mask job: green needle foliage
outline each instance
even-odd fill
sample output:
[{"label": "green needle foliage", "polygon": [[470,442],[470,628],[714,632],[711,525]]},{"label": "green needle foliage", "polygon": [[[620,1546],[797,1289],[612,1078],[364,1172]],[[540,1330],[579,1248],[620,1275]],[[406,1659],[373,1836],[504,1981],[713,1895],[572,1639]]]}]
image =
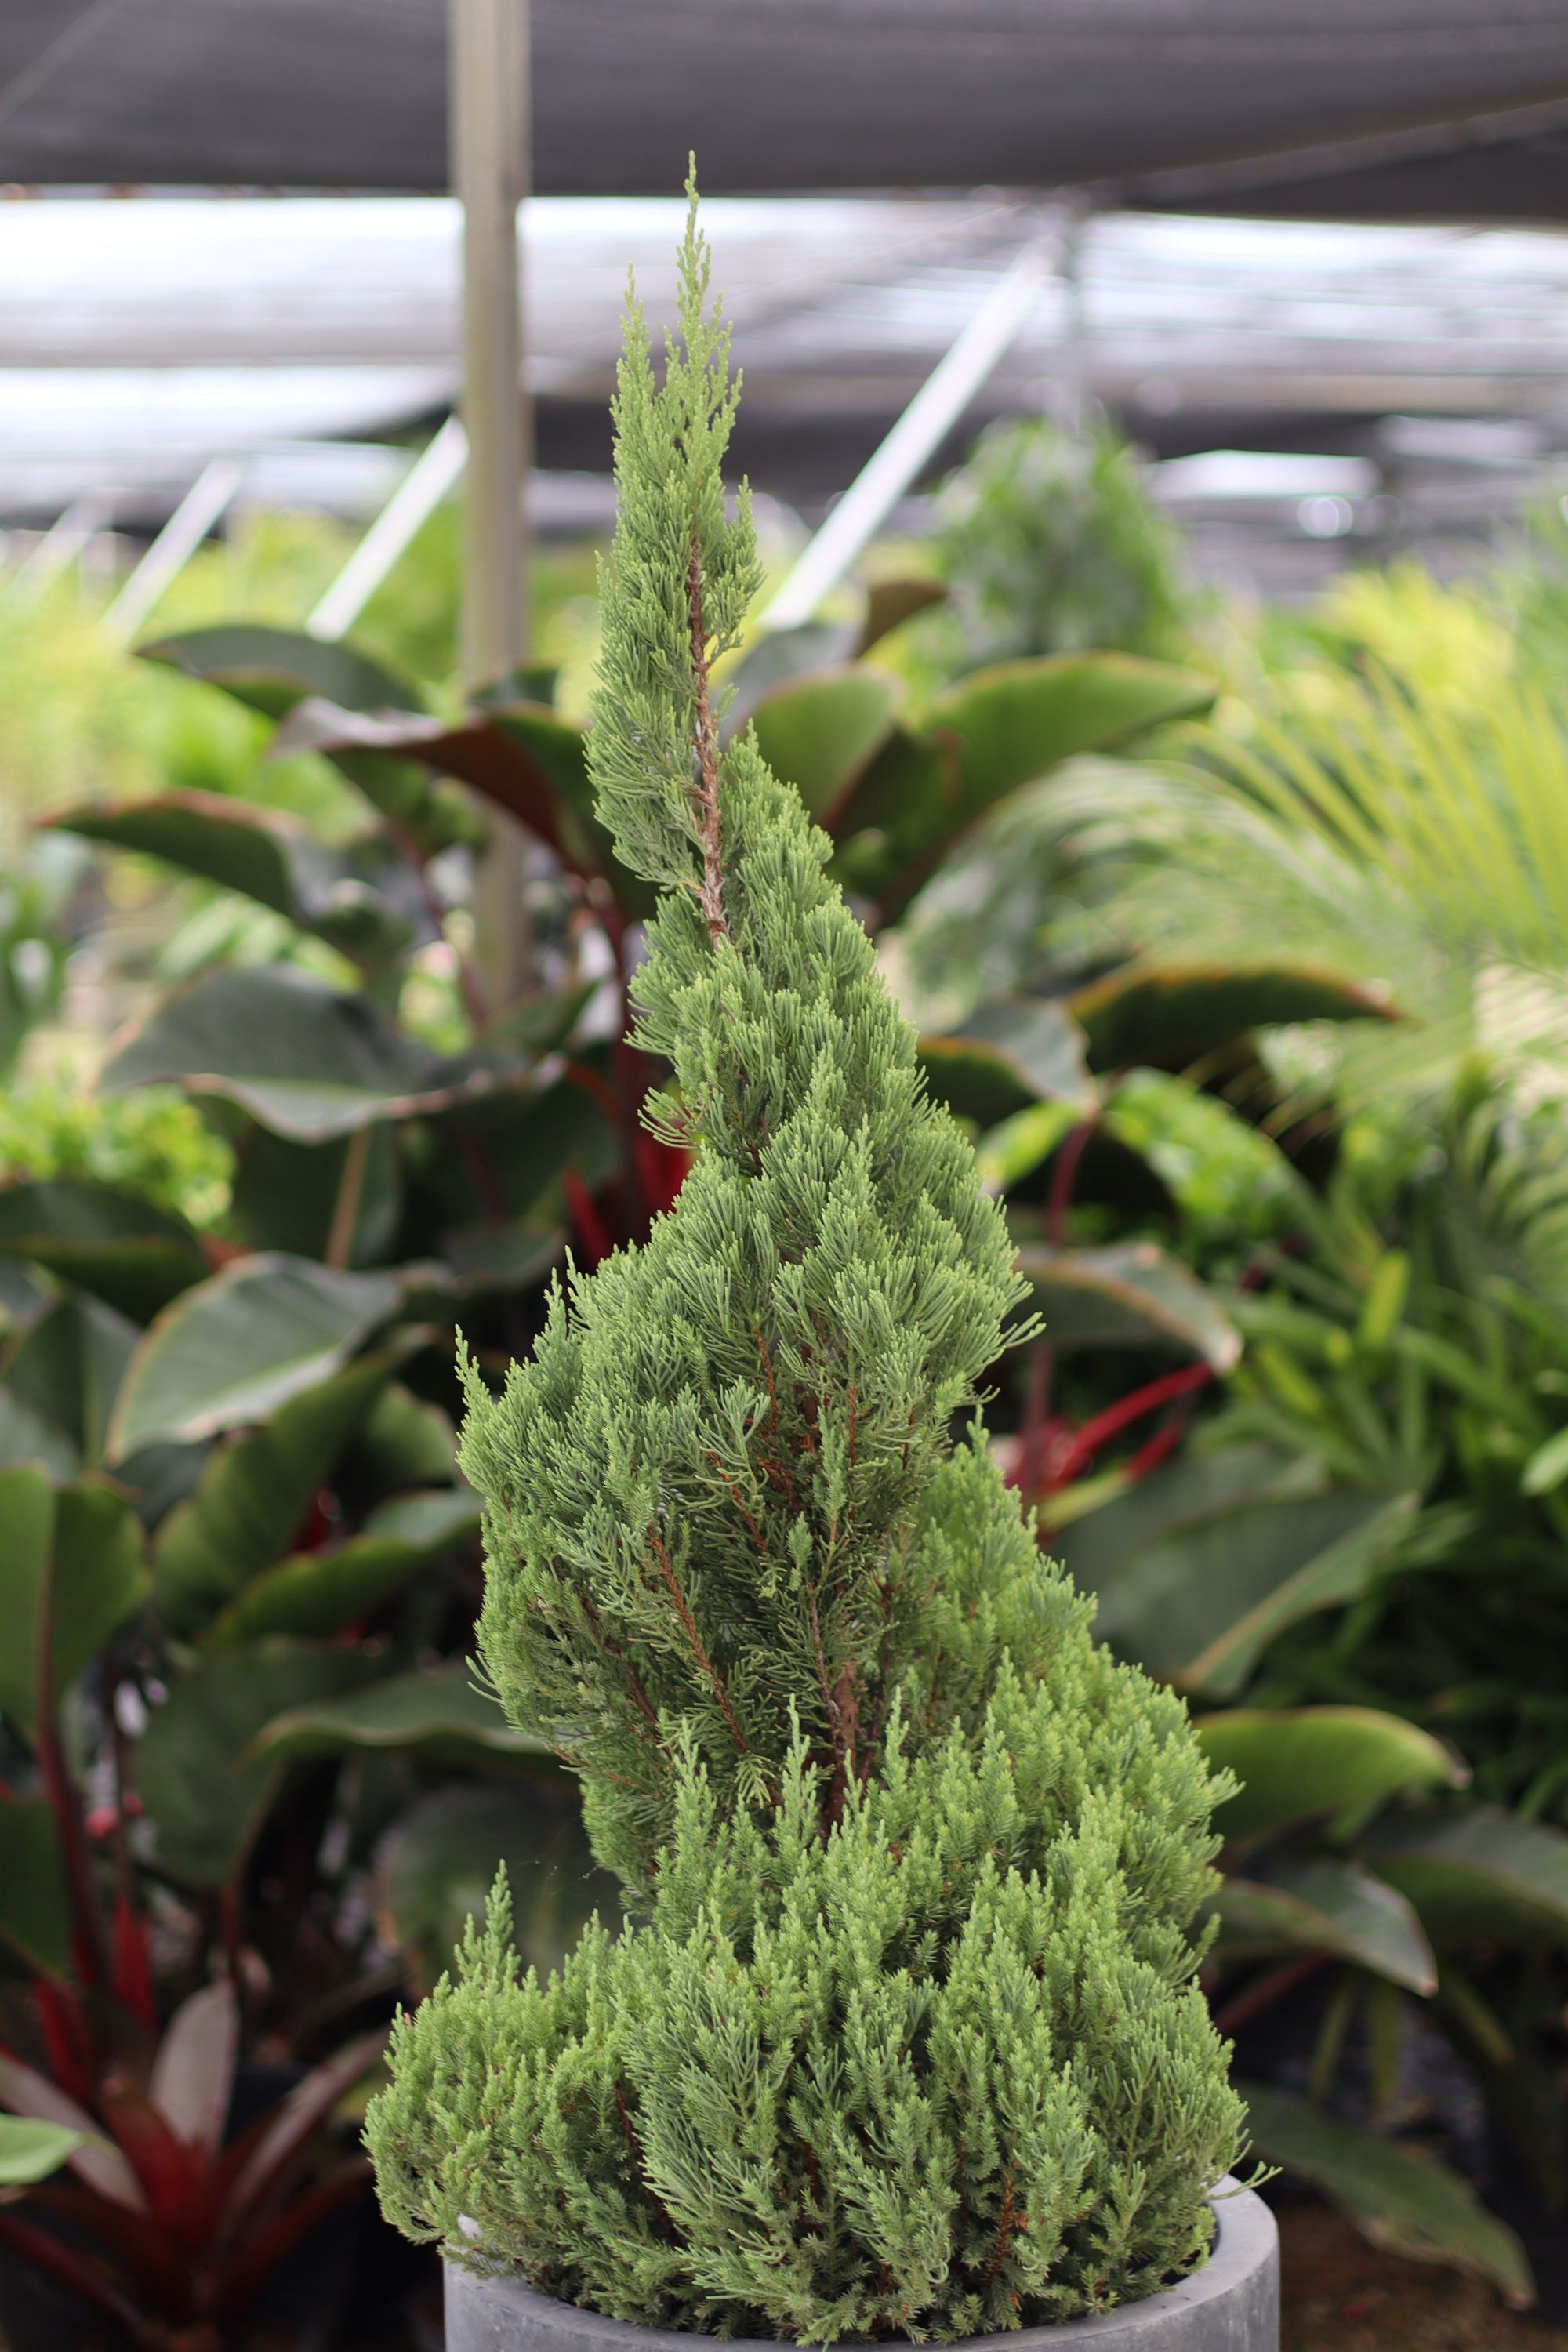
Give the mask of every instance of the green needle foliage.
[{"label": "green needle foliage", "polygon": [[470,1366],[464,1465],[489,1504],[483,1661],[513,1720],[544,1733],[582,1775],[591,1835],[640,1916],[615,1938],[597,1926],[547,1983],[519,1971],[502,1887],[435,1997],[396,2031],[391,2084],[367,2129],[389,2217],[462,2262],[510,2268],[552,2294],[628,2321],[810,2342],[898,2335],[943,2339],[1069,2316],[1155,2291],[1201,2260],[1213,2230],[1205,2193],[1237,2155],[1243,2116],[1195,1981],[1219,1795],[1177,1702],[1091,1643],[1089,1607],[1043,1559],[975,1424],[955,1447],[951,1432],[1005,1344],[1022,1291],[1000,1212],[981,1194],[969,1143],[923,1093],[912,1037],[877,975],[868,938],[824,872],[829,846],[744,734],[723,749],[710,675],[756,585],[747,506],[727,520],[720,471],[736,398],[694,215],[682,255],[680,326],[659,382],[635,309],[616,407],[620,525],[604,584],[604,656],[593,740],[600,810],[626,859],[665,888],[638,982],[641,1043],[673,1068],[656,1117],[696,1153],[678,1204],[649,1235],[558,1295],[537,1351],[492,1399]]}]

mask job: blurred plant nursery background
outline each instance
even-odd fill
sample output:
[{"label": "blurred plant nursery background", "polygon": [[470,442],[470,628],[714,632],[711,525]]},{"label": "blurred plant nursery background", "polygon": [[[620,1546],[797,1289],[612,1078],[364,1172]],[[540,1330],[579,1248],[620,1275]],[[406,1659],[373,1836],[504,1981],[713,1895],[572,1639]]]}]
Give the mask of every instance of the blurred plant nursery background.
[{"label": "blurred plant nursery background", "polygon": [[690,149],[747,390],[735,447],[752,486],[768,584],[724,689],[808,805],[1009,1222],[1046,1331],[994,1371],[1006,1464],[1115,1648],[1187,1696],[1212,1758],[1236,1773],[1207,1987],[1285,2224],[1288,2347],[1568,2346],[1568,21],[1559,5],[1242,8],[1131,0],[827,0],[806,19],[773,0],[410,0],[409,6],[69,3],[0,26],[0,2344],[182,2352],[438,2345],[436,2272],[377,2221],[355,2133],[394,2011],[429,1988],[505,1859],[525,1958],[548,1969],[616,1887],[591,1862],[570,1778],[501,1712],[469,1664],[480,1583],[479,1507],[456,1459],[458,1334],[492,1382],[533,1343],[553,1275],[647,1234],[686,1171],[639,1117],[660,1071],[625,1041],[649,898],[595,820],[583,753],[626,270],[662,320]]}]

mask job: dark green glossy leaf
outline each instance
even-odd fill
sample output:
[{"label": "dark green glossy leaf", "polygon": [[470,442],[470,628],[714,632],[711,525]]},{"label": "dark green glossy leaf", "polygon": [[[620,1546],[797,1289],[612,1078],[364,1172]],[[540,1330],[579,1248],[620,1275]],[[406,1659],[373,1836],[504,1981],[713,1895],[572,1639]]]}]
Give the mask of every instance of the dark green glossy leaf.
[{"label": "dark green glossy leaf", "polygon": [[[67,1888],[53,1812],[46,1798],[0,1798],[0,1947],[26,1970],[45,1976],[65,1977],[70,1966],[70,1919]],[[0,2186],[5,2183],[4,2166],[0,2160]]]},{"label": "dark green glossy leaf", "polygon": [[103,1645],[141,1607],[149,1586],[142,1535],[129,1497],[108,1485],[86,1482],[56,1487],[42,1470],[24,1466],[0,1475],[0,1708],[30,1739],[36,1731],[44,1612],[48,1610],[53,1690],[56,1696],[90,1664]]},{"label": "dark green glossy leaf", "polygon": [[494,1697],[476,1685],[470,1666],[459,1664],[397,1676],[345,1698],[289,1706],[258,1730],[254,1751],[258,1757],[325,1754],[347,1748],[419,1750],[437,1760],[473,1766],[516,1760],[548,1778],[561,1776],[563,1769],[542,1740],[512,1728]]},{"label": "dark green glossy leaf", "polygon": [[959,1115],[989,1128],[1041,1100],[1069,1102],[1088,1116],[1095,1107],[1095,1092],[1084,1062],[1082,1037],[1072,1019],[1056,1003],[1041,999],[995,998],[984,1001],[957,1031],[921,1036],[920,1048],[931,1094]]},{"label": "dark green glossy leaf", "polygon": [[249,1247],[320,1259],[327,1257],[351,1150],[363,1153],[346,1262],[350,1268],[373,1265],[385,1258],[397,1233],[404,1205],[403,1174],[396,1130],[386,1122],[321,1144],[300,1143],[247,1121],[236,1140],[230,1215],[239,1234]]},{"label": "dark green glossy leaf", "polygon": [[1526,1820],[1494,1806],[1471,1806],[1458,1811],[1428,1812],[1380,1823],[1365,1843],[1371,1864],[1410,1898],[1432,1938],[1443,1945],[1490,1943],[1568,1946],[1568,1835],[1548,1823]]},{"label": "dark green glossy leaf", "polygon": [[98,1466],[107,1455],[109,1424],[140,1337],[136,1325],[98,1299],[79,1293],[68,1293],[58,1300],[6,1353],[0,1379],[38,1425],[60,1432],[86,1465]]},{"label": "dark green glossy leaf", "polygon": [[219,686],[235,698],[270,717],[280,717],[307,697],[319,695],[354,711],[405,707],[417,697],[411,686],[346,644],[323,641],[303,633],[258,625],[215,625],[151,642],[137,648],[144,658],[176,667],[189,677]]},{"label": "dark green glossy leaf", "polygon": [[950,844],[1014,792],[1080,752],[1114,746],[1148,729],[1205,709],[1213,699],[1213,686],[1194,674],[1124,654],[1097,653],[1005,664],[974,673],[933,703],[921,738],[896,730],[835,811],[832,830],[840,848],[838,869],[847,887],[873,898],[888,920],[899,914],[931,875]]},{"label": "dark green glossy leaf", "polygon": [[[1305,1616],[1358,1597],[1397,1549],[1410,1524],[1414,1497],[1378,1498],[1358,1494],[1328,1494],[1299,1499],[1238,1503],[1148,1544],[1124,1560],[1113,1580],[1100,1586],[1100,1630],[1118,1651],[1184,1688],[1230,1696],[1243,1686],[1268,1641]],[[1062,1547],[1071,1561],[1073,1529]]]},{"label": "dark green glossy leaf", "polygon": [[1237,1955],[1294,1948],[1322,1951],[1377,1974],[1422,1997],[1429,1996],[1436,1987],[1436,1965],[1414,1908],[1397,1891],[1356,1864],[1323,1855],[1278,1866],[1265,1882],[1227,1875],[1216,1902],[1222,1953]]},{"label": "dark green glossy leaf", "polygon": [[384,837],[337,849],[315,840],[303,825],[281,813],[196,790],[181,790],[134,802],[74,807],[53,821],[58,828],[100,843],[146,855],[265,905],[306,931],[324,939],[369,970],[377,970],[433,932],[416,870]]},{"label": "dark green glossy leaf", "polygon": [[26,1181],[0,1188],[0,1254],[31,1261],[86,1291],[132,1321],[143,1322],[207,1271],[198,1237],[184,1220],[137,1197],[79,1179],[58,1178],[46,1181]]},{"label": "dark green glossy leaf", "polygon": [[1141,1066],[1178,1070],[1256,1028],[1302,1022],[1396,1018],[1387,1002],[1326,970],[1308,964],[1281,961],[1265,966],[1132,962],[1072,994],[1068,1004],[1086,1034],[1090,1066],[1097,1073]]},{"label": "dark green glossy leaf", "polygon": [[1416,2260],[1439,2263],[1490,2282],[1516,2308],[1534,2302],[1534,2282],[1524,2250],[1513,2231],[1483,2206],[1465,2179],[1419,2148],[1382,2140],[1331,2118],[1305,2100],[1271,2086],[1239,2084],[1247,2103],[1253,2144],[1258,2155],[1309,2180],[1353,2221],[1373,2242]]},{"label": "dark green glossy leaf", "polygon": [[401,1305],[398,1281],[387,1275],[337,1272],[307,1260],[271,1252],[237,1260],[210,1280],[184,1294],[155,1320],[136,1348],[121,1389],[110,1440],[113,1454],[126,1456],[155,1440],[199,1438],[266,1419],[290,1399],[322,1382]]},{"label": "dark green glossy leaf", "polygon": [[83,1466],[81,1448],[68,1433],[4,1384],[0,1382],[0,1470],[29,1465],[44,1469],[54,1479],[70,1479],[79,1475]]},{"label": "dark green glossy leaf", "polygon": [[284,1554],[308,1507],[347,1444],[377,1411],[398,1360],[395,1352],[381,1351],[308,1388],[281,1405],[261,1429],[222,1442],[214,1449],[190,1497],[174,1507],[159,1531],[153,1560],[153,1593],[160,1619],[170,1633],[182,1637],[195,1633]]},{"label": "dark green glossy leaf", "polygon": [[868,590],[867,607],[856,644],[857,657],[863,656],[886,636],[913,618],[947,600],[948,591],[942,583],[932,578],[910,575],[890,577],[871,582]]},{"label": "dark green glossy leaf", "polygon": [[402,1031],[367,996],[339,992],[298,971],[276,968],[216,969],[169,998],[109,1065],[102,1082],[109,1092],[174,1079],[194,1095],[214,1095],[232,1102],[276,1134],[303,1144],[320,1144],[376,1123],[428,1115],[532,1083],[525,1064],[440,1056]]},{"label": "dark green glossy leaf", "polygon": [[[1242,1790],[1216,1813],[1216,1826],[1228,1840],[1272,1834],[1297,1822],[1331,1815],[1363,1815],[1390,1799],[1458,1786],[1466,1775],[1450,1752],[1428,1734],[1401,1718],[1361,1706],[1318,1706],[1279,1710],[1235,1710],[1198,1718],[1198,1738],[1212,1766],[1233,1772]],[[1381,1874],[1384,1864],[1373,1853],[1371,1857]]]},{"label": "dark green glossy leaf", "polygon": [[595,1911],[613,1927],[619,1922],[618,1885],[609,1874],[596,1867],[582,1825],[580,1802],[575,1789],[536,1783],[447,1787],[428,1794],[389,1834],[378,1856],[378,1904],[386,1937],[410,1957],[417,1983],[426,1990],[447,1968],[471,1916],[483,1915],[500,1864],[508,1870],[515,1939],[524,1963],[544,1973],[562,1965]]},{"label": "dark green glossy leaf", "polygon": [[905,691],[902,679],[874,668],[858,667],[808,674],[779,685],[755,704],[749,714],[762,754],[776,776],[795,785],[811,815],[826,823],[865,765],[889,740]]},{"label": "dark green glossy leaf", "polygon": [[363,1684],[377,1671],[374,1660],[353,1649],[273,1640],[200,1662],[176,1681],[167,1698],[153,1710],[137,1750],[138,1790],[153,1829],[155,1866],[180,1884],[198,1887],[220,1887],[237,1871],[277,1790],[281,1759],[249,1752],[258,1732],[285,1706],[329,1699]]},{"label": "dark green glossy leaf", "polygon": [[410,1494],[375,1512],[360,1533],[333,1549],[295,1555],[264,1570],[249,1581],[209,1629],[203,1645],[210,1651],[229,1649],[274,1633],[327,1639],[381,1603],[462,1538],[477,1535],[480,1520],[479,1499],[469,1491],[447,1488],[427,1495]]},{"label": "dark green glossy leaf", "polygon": [[1046,1318],[1047,1336],[1055,1348],[1166,1349],[1200,1357],[1220,1375],[1232,1370],[1240,1354],[1240,1338],[1215,1297],[1184,1264],[1152,1243],[1139,1241],[1075,1251],[1029,1244],[1019,1251],[1019,1267],[1034,1286],[1034,1306]]},{"label": "dark green glossy leaf", "polygon": [[739,732],[762,698],[795,678],[835,667],[853,657],[858,636],[854,625],[839,622],[810,622],[793,628],[771,631],[756,638],[723,681],[727,702],[725,730],[730,736]]}]

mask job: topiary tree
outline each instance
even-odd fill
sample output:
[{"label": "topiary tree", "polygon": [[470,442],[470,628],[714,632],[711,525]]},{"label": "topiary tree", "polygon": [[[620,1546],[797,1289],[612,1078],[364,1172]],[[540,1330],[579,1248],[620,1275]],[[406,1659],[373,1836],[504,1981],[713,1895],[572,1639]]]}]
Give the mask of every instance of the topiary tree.
[{"label": "topiary tree", "polygon": [[680,329],[659,381],[635,308],[615,406],[620,525],[604,580],[605,647],[592,743],[599,807],[622,858],[662,889],[637,983],[641,1042],[674,1071],[654,1118],[696,1154],[678,1202],[649,1234],[558,1295],[535,1354],[493,1399],[470,1366],[464,1464],[489,1504],[483,1662],[514,1722],[543,1734],[582,1776],[592,1838],[638,1915],[616,1937],[596,1925],[548,1982],[519,1971],[503,1886],[434,1998],[401,2025],[367,2131],[388,2216],[461,2262],[510,2266],[547,2293],[626,2320],[818,2342],[897,2333],[950,2338],[1093,2311],[1154,2291],[1203,2259],[1213,2228],[1205,2194],[1237,2156],[1243,2117],[1197,1986],[1216,1785],[1175,1700],[1091,1643],[1089,1606],[1045,1559],[975,1422],[951,1435],[1004,1345],[1023,1286],[962,1131],[923,1092],[912,1036],[878,976],[867,936],[823,871],[830,848],[745,733],[722,749],[712,665],[732,642],[757,577],[745,491],[729,518],[720,473],[737,395],[693,214],[681,259]]}]

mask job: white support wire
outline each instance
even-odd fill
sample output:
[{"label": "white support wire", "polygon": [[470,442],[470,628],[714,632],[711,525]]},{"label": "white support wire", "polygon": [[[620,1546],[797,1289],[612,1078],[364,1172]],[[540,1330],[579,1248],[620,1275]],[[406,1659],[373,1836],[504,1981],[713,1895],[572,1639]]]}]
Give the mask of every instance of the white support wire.
[{"label": "white support wire", "polygon": [[106,636],[124,644],[133,636],[230,505],[244,480],[246,469],[243,460],[218,457],[208,463],[149,546],[102,616],[100,628]]},{"label": "white support wire", "polygon": [[112,499],[102,493],[91,490],[70,501],[18,566],[8,583],[12,590],[32,598],[39,598],[83,551],[93,538],[108,524],[112,512]]},{"label": "white support wire", "polygon": [[310,635],[330,643],[342,640],[434,510],[456,486],[466,467],[469,448],[462,420],[454,415],[445,422],[416,461],[308,618],[305,626]]},{"label": "white support wire", "polygon": [[835,506],[761,617],[771,629],[791,628],[809,620],[827,594],[838,584],[1014,341],[1054,268],[1050,247],[1042,240],[1026,247],[991,291],[863,469]]}]

